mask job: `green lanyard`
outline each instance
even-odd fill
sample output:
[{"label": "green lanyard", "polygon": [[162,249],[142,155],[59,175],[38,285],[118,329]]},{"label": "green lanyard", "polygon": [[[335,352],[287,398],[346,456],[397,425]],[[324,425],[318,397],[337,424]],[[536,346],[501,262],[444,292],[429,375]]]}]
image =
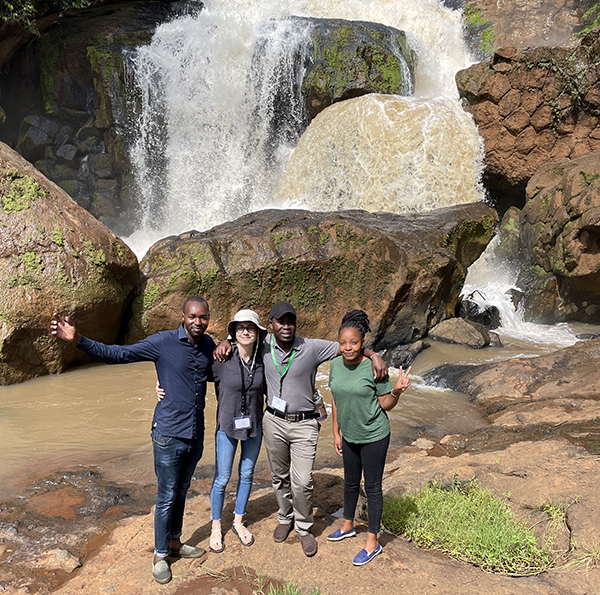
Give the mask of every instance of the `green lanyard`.
[{"label": "green lanyard", "polygon": [[276,359],[274,347],[274,336],[271,336],[270,348],[273,361],[276,368],[280,376],[280,384],[279,397],[282,398],[281,392],[282,390],[283,380],[289,369],[296,353],[295,349],[292,349],[292,353],[289,360],[287,364],[282,372],[278,363]]}]

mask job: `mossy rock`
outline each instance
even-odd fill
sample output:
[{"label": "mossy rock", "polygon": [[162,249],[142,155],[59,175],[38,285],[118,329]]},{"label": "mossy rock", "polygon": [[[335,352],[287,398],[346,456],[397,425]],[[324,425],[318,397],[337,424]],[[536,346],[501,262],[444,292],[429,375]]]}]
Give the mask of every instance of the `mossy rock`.
[{"label": "mossy rock", "polygon": [[359,211],[324,213],[301,211],[268,210],[250,214],[205,232],[190,232],[165,239],[155,244],[141,262],[142,277],[141,292],[134,302],[127,340],[131,342],[154,332],[179,325],[182,302],[191,295],[200,294],[208,300],[211,308],[210,332],[218,339],[225,338],[227,324],[237,309],[249,307],[257,311],[264,322],[273,303],[280,300],[292,301],[299,313],[299,332],[304,335],[335,339],[341,318],[346,311],[357,307],[368,311],[373,331],[368,340],[378,349],[411,342],[423,336],[431,326],[454,314],[468,266],[479,256],[493,236],[497,219],[496,212],[482,203],[443,209],[428,214],[407,216]]},{"label": "mossy rock", "polygon": [[404,32],[382,24],[334,19],[298,19],[309,22],[311,29],[311,40],[307,53],[306,72],[302,85],[302,91],[310,117],[314,118],[318,113],[334,102],[372,93],[411,95],[414,89],[417,55],[409,45]]},{"label": "mossy rock", "polygon": [[131,301],[139,273],[137,258],[123,242],[8,146],[0,142],[0,222],[3,240],[0,251],[0,384],[11,384],[44,374],[60,372],[75,360],[83,361],[82,354],[68,344],[49,337],[49,324],[54,312],[71,316],[83,333],[105,342],[113,342],[118,338],[124,315]]}]

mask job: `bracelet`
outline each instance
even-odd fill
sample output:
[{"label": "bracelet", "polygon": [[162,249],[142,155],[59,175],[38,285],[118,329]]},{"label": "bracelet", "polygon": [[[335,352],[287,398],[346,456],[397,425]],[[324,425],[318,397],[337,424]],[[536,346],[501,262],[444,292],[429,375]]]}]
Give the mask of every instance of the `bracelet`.
[{"label": "bracelet", "polygon": [[398,399],[401,395],[403,393],[401,393],[397,395],[395,394],[393,390],[389,393],[391,394],[393,398]]},{"label": "bracelet", "polygon": [[368,356],[370,360],[371,358],[371,361],[373,357],[377,355],[377,356],[381,355],[377,352],[375,352],[370,355],[372,356]]}]

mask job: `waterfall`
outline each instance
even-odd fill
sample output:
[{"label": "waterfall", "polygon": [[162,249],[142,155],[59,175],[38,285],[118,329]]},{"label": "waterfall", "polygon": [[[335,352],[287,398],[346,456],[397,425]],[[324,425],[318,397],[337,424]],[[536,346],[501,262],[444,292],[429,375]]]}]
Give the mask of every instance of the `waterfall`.
[{"label": "waterfall", "polygon": [[[371,210],[428,210],[437,206],[481,199],[482,145],[473,122],[461,109],[453,75],[471,63],[463,42],[461,13],[446,8],[438,0],[294,0],[282,1],[206,0],[203,11],[183,15],[158,27],[150,44],[131,57],[131,73],[141,110],[130,152],[140,205],[138,231],[126,239],[139,256],[158,238],[192,229],[202,230],[260,208],[293,206],[308,209],[367,208]],[[390,121],[389,137],[395,137],[392,150],[402,157],[402,175],[381,171],[379,176],[390,189],[386,195],[368,184],[356,191],[314,197],[308,192],[297,194],[279,186],[284,175],[294,180],[294,171],[285,171],[307,121],[300,95],[303,68],[293,61],[295,53],[306,47],[310,25],[301,19],[288,19],[292,16],[372,21],[404,30],[418,57],[414,101],[405,101],[397,123]],[[427,133],[404,135],[397,129],[407,122],[407,118],[419,126]],[[319,187],[331,171],[314,172],[310,183]],[[450,175],[457,155],[461,155],[461,181]],[[345,154],[348,163],[361,159],[360,155]],[[380,168],[387,160],[384,155],[372,168]],[[335,154],[329,160],[340,161]]]},{"label": "waterfall", "polygon": [[508,338],[512,343],[516,341],[523,344],[534,343],[540,347],[547,345],[550,349],[566,347],[575,343],[578,339],[570,326],[566,324],[546,325],[524,321],[524,313],[521,308],[515,309],[511,296],[512,291],[519,291],[516,282],[518,274],[517,266],[495,255],[495,249],[500,239],[496,235],[484,253],[469,269],[462,292],[462,298],[466,297],[476,303],[481,308],[488,306],[495,306],[500,313],[501,327],[498,331],[501,336]]}]

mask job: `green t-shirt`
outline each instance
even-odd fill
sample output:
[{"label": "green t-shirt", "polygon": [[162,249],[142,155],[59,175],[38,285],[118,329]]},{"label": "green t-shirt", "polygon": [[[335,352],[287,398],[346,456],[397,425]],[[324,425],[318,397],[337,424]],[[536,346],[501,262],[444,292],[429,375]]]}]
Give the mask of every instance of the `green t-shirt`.
[{"label": "green t-shirt", "polygon": [[341,355],[331,361],[329,375],[329,386],[332,392],[336,406],[337,420],[344,438],[347,442],[361,444],[373,442],[385,438],[390,432],[390,426],[386,411],[380,405],[378,396],[391,392],[393,386],[388,376],[380,381],[376,381],[373,376],[371,361],[367,359],[358,364],[347,365]]}]

